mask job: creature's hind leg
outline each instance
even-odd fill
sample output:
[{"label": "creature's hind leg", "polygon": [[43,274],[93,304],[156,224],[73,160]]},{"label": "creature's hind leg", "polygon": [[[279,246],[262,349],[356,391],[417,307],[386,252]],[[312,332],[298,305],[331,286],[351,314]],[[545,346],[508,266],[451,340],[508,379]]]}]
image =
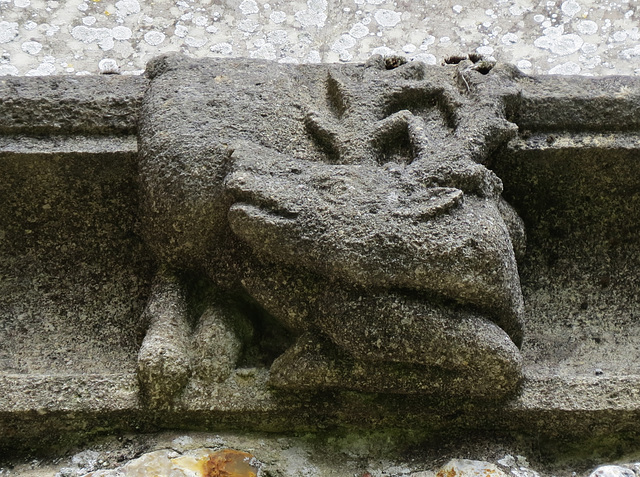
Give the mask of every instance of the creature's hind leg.
[{"label": "creature's hind leg", "polygon": [[205,385],[221,382],[228,378],[235,369],[242,355],[245,345],[253,338],[253,328],[251,323],[245,315],[235,306],[227,300],[218,299],[209,305],[201,315],[193,335],[193,371],[194,379]]}]

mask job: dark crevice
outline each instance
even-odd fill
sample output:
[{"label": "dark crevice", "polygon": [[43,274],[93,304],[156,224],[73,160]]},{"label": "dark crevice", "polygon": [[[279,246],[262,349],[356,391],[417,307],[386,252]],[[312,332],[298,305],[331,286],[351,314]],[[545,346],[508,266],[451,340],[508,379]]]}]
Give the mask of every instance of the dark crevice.
[{"label": "dark crevice", "polygon": [[336,133],[324,127],[320,122],[310,115],[305,118],[304,124],[312,140],[325,155],[330,163],[339,163],[341,157],[341,153],[339,147],[339,141]]},{"label": "dark crevice", "polygon": [[473,69],[484,75],[488,74],[493,68],[495,65],[494,63],[487,61],[481,61],[477,63],[476,63]]},{"label": "dark crevice", "polygon": [[338,81],[330,72],[327,78],[326,86],[327,102],[330,110],[336,117],[340,118],[344,115],[348,108],[348,101],[342,85]]},{"label": "dark crevice", "polygon": [[455,129],[456,125],[455,112],[454,108],[449,102],[443,92],[426,91],[422,89],[414,88],[408,88],[393,94],[387,98],[387,103],[385,115],[389,116],[401,110],[408,110],[419,116],[425,115],[419,113],[434,109],[437,109],[442,117],[443,121],[448,128]]},{"label": "dark crevice", "polygon": [[455,55],[445,58],[443,64],[447,65],[456,65],[468,59],[475,64],[484,60],[483,56],[477,53],[470,53],[467,55]]},{"label": "dark crevice", "polygon": [[397,68],[407,63],[407,59],[401,56],[389,56],[384,58],[386,71],[387,70],[389,70]]},{"label": "dark crevice", "polygon": [[451,57],[446,57],[444,60],[444,64],[453,65],[459,64],[461,62],[467,59],[469,57],[465,56],[449,56]]},{"label": "dark crevice", "polygon": [[378,152],[378,163],[382,165],[391,162],[408,165],[412,163],[415,157],[415,152],[410,137],[407,123],[399,123],[398,126],[388,131],[376,140],[376,144]]}]

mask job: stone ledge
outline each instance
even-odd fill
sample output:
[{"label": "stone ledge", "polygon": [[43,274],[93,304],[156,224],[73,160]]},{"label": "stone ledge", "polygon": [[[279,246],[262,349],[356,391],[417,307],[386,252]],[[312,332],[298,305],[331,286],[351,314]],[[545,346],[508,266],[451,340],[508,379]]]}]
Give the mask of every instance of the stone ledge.
[{"label": "stone ledge", "polygon": [[[346,430],[355,428],[384,429],[401,428],[414,431],[431,429],[436,433],[456,429],[461,432],[482,429],[516,433],[527,436],[570,436],[574,439],[627,432],[633,429],[635,419],[640,416],[640,376],[562,378],[558,376],[528,375],[518,396],[501,405],[457,402],[435,402],[431,399],[393,395],[382,396],[336,393],[291,397],[265,388],[266,371],[253,371],[256,381],[247,385],[243,370],[226,382],[207,389],[189,389],[167,409],[151,411],[140,402],[136,375],[66,375],[50,376],[0,375],[0,385],[5,390],[0,401],[0,426],[11,431],[5,433],[0,441],[0,447],[11,447],[18,442],[37,447],[34,439],[41,439],[48,445],[75,432],[82,432],[94,435],[116,431],[123,432],[145,429],[197,429],[218,430],[239,428],[255,431],[304,431],[325,429]],[[86,426],[96,420],[102,422],[102,428]]]},{"label": "stone ledge", "polygon": [[16,136],[0,136],[0,154],[31,155],[48,156],[64,154],[86,155],[95,154],[133,154],[137,153],[137,136],[107,136],[103,137],[95,136],[59,136],[39,137],[18,135]]}]

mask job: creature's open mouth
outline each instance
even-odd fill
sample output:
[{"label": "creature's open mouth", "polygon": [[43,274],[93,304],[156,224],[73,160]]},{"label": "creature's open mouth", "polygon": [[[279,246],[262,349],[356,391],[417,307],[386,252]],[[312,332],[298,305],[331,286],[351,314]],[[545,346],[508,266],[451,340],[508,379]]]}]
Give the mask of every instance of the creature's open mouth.
[{"label": "creature's open mouth", "polygon": [[271,207],[263,205],[256,205],[246,202],[235,202],[230,208],[228,213],[230,222],[236,224],[241,220],[257,221],[265,223],[270,222],[279,222],[283,224],[296,220],[299,214],[283,208]]}]

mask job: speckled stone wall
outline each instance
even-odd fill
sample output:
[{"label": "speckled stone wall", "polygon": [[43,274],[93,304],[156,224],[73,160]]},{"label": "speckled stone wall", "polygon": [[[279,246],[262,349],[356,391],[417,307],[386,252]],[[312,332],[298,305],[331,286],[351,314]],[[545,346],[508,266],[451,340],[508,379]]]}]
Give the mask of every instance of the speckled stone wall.
[{"label": "speckled stone wall", "polygon": [[145,2],[137,0],[0,0],[0,75],[91,74],[101,72],[140,73],[149,59],[162,52],[179,51],[198,57],[254,57],[286,62],[318,62],[363,61],[373,53],[400,54],[432,64],[441,62],[446,56],[475,51],[498,60],[512,62],[525,72],[533,74],[640,75],[640,41],[638,0],[497,0],[448,1],[382,0],[200,0],[158,0]]}]

